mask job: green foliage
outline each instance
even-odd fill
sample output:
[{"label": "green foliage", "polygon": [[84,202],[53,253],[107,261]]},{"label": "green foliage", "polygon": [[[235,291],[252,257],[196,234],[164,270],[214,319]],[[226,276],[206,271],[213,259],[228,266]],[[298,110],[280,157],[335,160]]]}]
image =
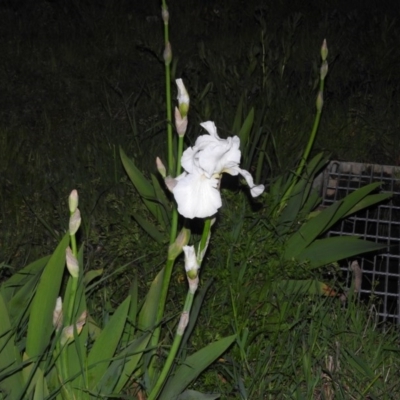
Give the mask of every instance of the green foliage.
[{"label": "green foliage", "polygon": [[[197,390],[220,391],[227,398],[307,398],[329,396],[328,386],[334,391],[333,398],[398,398],[398,347],[394,335],[375,324],[375,316],[360,304],[349,301],[346,307],[331,299],[322,300],[307,288],[322,289],[322,272],[338,273],[335,264],[317,268],[339,256],[324,257],[347,243],[352,253],[367,249],[359,241],[336,238],[323,243],[321,221],[347,215],[383,199],[383,195],[370,192],[345,213],[343,202],[327,211],[315,210],[319,197],[311,191],[311,180],[299,180],[282,210],[278,206],[301,154],[311,122],[319,64],[316,51],[322,38],[327,36],[332,63],[321,130],[316,140],[316,149],[328,149],[336,159],[388,164],[398,164],[398,45],[400,33],[393,11],[398,6],[392,2],[345,10],[314,1],[299,11],[294,3],[214,2],[183,2],[174,8],[171,24],[173,43],[172,77],[186,76],[192,102],[190,121],[215,119],[222,135],[241,135],[244,167],[250,169],[257,181],[268,182],[269,192],[253,210],[240,193],[223,190],[225,201],[202,276],[216,278],[198,311],[201,329],[192,328],[195,335],[183,342],[181,363],[189,350],[193,352],[224,334],[231,335],[232,305],[236,308],[238,341],[236,346],[195,383],[182,398],[199,397]],[[86,300],[94,320],[69,347],[83,350],[83,335],[99,335],[125,298],[132,297],[121,346],[100,383],[108,392],[119,392],[128,382],[115,381],[123,368],[137,372],[143,352],[148,348],[149,335],[137,333],[138,315],[150,283],[164,257],[157,242],[165,242],[165,203],[154,175],[154,156],[165,157],[162,81],[160,74],[159,6],[121,1],[110,5],[91,2],[37,2],[30,4],[7,2],[1,9],[4,39],[0,46],[3,57],[0,141],[0,316],[0,347],[6,356],[0,356],[0,376],[6,388],[27,388],[21,369],[33,364],[20,356],[26,344],[29,317],[42,273],[50,258],[39,258],[51,252],[61,240],[66,224],[64,197],[75,186],[84,200],[82,237],[84,241]],[[117,150],[121,145],[155,191],[143,199],[127,180]],[[37,381],[36,398],[46,398],[45,373],[52,370],[50,361],[45,371],[39,366],[29,377]],[[170,293],[172,298],[186,291],[178,281],[180,273],[175,269]],[[167,329],[174,329],[173,316],[181,310],[173,301],[167,308]],[[199,132],[189,126],[186,142],[190,144]],[[31,337],[29,346],[37,347],[41,339]],[[308,233],[308,240],[300,239],[299,231]],[[299,294],[284,289],[293,285]],[[129,396],[136,396],[135,388],[130,389]],[[305,176],[313,171],[312,162]],[[62,292],[67,285],[63,276]]]}]

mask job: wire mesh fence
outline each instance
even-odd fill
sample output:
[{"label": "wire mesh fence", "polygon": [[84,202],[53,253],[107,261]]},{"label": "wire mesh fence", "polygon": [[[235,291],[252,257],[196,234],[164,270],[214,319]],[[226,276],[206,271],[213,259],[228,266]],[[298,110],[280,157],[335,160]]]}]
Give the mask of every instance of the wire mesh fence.
[{"label": "wire mesh fence", "polygon": [[400,324],[400,167],[346,162],[331,161],[323,172],[316,180],[316,184],[320,189],[323,200],[322,206],[327,206],[343,198],[357,189],[373,182],[382,182],[381,191],[392,193],[391,200],[358,213],[340,222],[330,230],[329,236],[348,235],[357,236],[367,240],[387,245],[387,250],[376,254],[365,255],[354,260],[346,260],[341,265],[346,286],[350,286],[353,272],[353,267],[357,261],[362,273],[361,286],[359,292],[361,298],[373,298],[377,313],[381,320]]}]

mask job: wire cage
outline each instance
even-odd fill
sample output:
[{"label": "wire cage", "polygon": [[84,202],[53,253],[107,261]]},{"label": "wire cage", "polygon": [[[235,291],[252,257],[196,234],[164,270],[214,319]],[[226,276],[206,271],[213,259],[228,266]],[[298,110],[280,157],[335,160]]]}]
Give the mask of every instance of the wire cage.
[{"label": "wire cage", "polygon": [[358,213],[340,222],[329,231],[330,236],[342,236],[346,235],[357,236],[370,241],[387,245],[387,250],[376,254],[369,255],[367,254],[341,265],[346,285],[350,286],[352,277],[351,268],[352,263],[357,262],[361,270],[361,285],[359,292],[360,298],[375,298],[376,309],[380,320],[400,324],[400,185],[400,167],[348,162],[331,161],[326,168],[317,178],[315,183],[318,188],[323,199],[322,206],[328,206],[359,188],[374,182],[382,182],[381,192],[392,193],[391,199],[381,204]]}]

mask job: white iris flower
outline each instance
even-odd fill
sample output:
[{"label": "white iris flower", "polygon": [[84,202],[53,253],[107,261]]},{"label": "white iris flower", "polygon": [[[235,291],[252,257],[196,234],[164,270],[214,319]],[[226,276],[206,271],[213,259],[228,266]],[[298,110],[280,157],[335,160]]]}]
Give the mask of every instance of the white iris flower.
[{"label": "white iris flower", "polygon": [[202,127],[207,130],[208,134],[199,136],[196,141],[194,146],[186,149],[182,156],[181,164],[185,171],[175,179],[175,185],[172,190],[176,201],[178,205],[178,212],[186,218],[205,218],[214,215],[222,205],[219,189],[219,183],[222,173],[226,172],[233,176],[240,174],[244,177],[251,190],[251,195],[255,197],[259,196],[264,190],[264,185],[255,185],[251,174],[247,171],[240,168],[239,164],[241,156],[240,147],[240,139],[236,136],[225,139],[219,138],[215,124],[211,120],[201,124]]}]

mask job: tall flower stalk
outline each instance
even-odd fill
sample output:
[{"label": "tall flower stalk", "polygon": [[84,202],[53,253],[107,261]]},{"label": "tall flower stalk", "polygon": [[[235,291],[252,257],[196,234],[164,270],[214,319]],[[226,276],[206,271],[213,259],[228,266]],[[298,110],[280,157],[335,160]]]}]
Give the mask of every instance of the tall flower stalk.
[{"label": "tall flower stalk", "polygon": [[[214,122],[208,121],[200,124],[208,133],[198,137],[193,147],[189,147],[184,151],[184,139],[187,129],[190,98],[182,79],[176,79],[178,94],[178,107],[174,107],[175,127],[178,137],[178,145],[175,159],[174,159],[171,115],[172,115],[170,95],[170,65],[172,58],[172,54],[168,31],[169,17],[165,0],[162,1],[162,16],[164,24],[164,33],[165,45],[164,56],[166,76],[167,134],[168,152],[168,165],[166,169],[159,157],[156,161],[157,168],[164,180],[167,187],[173,194],[176,204],[173,208],[167,261],[163,271],[161,291],[155,323],[155,327],[151,340],[151,347],[156,348],[159,343],[162,321],[173,267],[178,256],[183,252],[185,253],[185,266],[189,287],[174,339],[160,374],[157,379],[154,352],[150,361],[149,367],[150,383],[155,382],[149,394],[148,400],[154,400],[158,398],[170,372],[179,349],[187,325],[189,321],[192,305],[199,281],[199,270],[205,255],[211,234],[211,228],[214,217],[222,205],[220,190],[220,181],[223,173],[228,173],[232,175],[242,175],[248,184],[253,197],[260,195],[264,190],[264,185],[255,185],[249,172],[240,168],[239,164],[241,156],[240,147],[240,140],[237,136],[224,139],[219,137]],[[194,245],[188,246],[191,231],[185,227],[190,224],[189,219],[200,218],[204,220],[203,233],[196,252]],[[186,219],[181,230],[177,236],[178,220],[178,213]]]},{"label": "tall flower stalk", "polygon": [[325,81],[328,71],[328,63],[327,61],[328,51],[326,39],[324,39],[321,49],[321,55],[322,63],[320,69],[320,75],[319,90],[317,95],[316,106],[316,114],[311,132],[309,138],[307,145],[304,150],[303,155],[296,170],[291,184],[287,190],[284,194],[277,210],[277,215],[281,212],[287,203],[288,200],[305,167],[314,144],[319,125],[322,112],[323,104],[323,94]]},{"label": "tall flower stalk", "polygon": [[166,96],[167,128],[168,150],[168,172],[172,174],[174,165],[173,148],[172,116],[171,99],[171,79],[170,66],[172,59],[172,50],[171,45],[169,39],[169,13],[167,5],[165,0],[162,0],[162,17],[164,25],[164,44],[165,44],[163,57],[165,66],[165,80]]}]

